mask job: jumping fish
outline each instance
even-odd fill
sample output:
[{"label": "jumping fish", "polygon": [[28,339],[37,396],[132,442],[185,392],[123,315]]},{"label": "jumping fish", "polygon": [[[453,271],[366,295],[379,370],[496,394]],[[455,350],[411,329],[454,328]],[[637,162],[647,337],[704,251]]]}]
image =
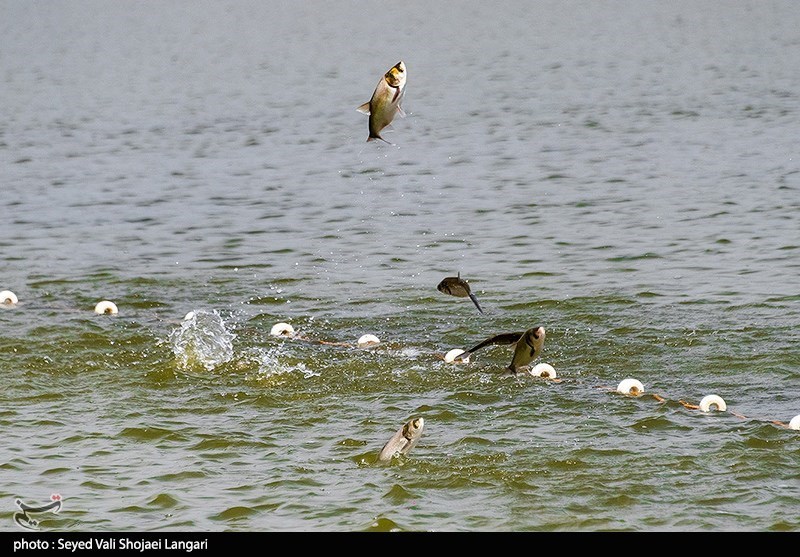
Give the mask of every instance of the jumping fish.
[{"label": "jumping fish", "polygon": [[397,114],[406,116],[400,105],[403,98],[406,84],[406,68],[404,62],[400,61],[386,72],[379,81],[370,100],[356,108],[360,112],[369,115],[369,135],[367,141],[381,140],[389,144],[379,133],[391,123]]},{"label": "jumping fish", "polygon": [[424,419],[421,417],[410,420],[401,427],[383,447],[378,456],[378,460],[383,462],[390,461],[395,455],[405,455],[416,445],[422,434],[424,426]]},{"label": "jumping fish", "polygon": [[438,284],[437,288],[440,292],[458,297],[469,297],[472,301],[480,313],[483,313],[476,296],[472,293],[469,285],[466,280],[460,278],[460,271],[457,277],[446,277]]},{"label": "jumping fish", "polygon": [[539,325],[524,332],[505,333],[493,336],[457,356],[456,359],[463,359],[469,356],[476,351],[488,345],[515,345],[513,358],[510,364],[507,368],[511,373],[517,373],[540,355],[543,348],[545,337],[545,328]]}]

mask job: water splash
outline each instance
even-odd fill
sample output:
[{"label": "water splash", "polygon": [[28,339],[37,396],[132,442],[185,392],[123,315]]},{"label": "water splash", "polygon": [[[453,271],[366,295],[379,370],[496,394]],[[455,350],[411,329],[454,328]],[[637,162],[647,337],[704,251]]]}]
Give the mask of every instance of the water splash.
[{"label": "water splash", "polygon": [[229,362],[234,357],[233,342],[235,335],[228,330],[223,319],[216,310],[197,310],[189,313],[181,324],[180,328],[171,332],[169,338],[173,352],[182,368],[189,368],[200,365],[210,371],[222,364]]},{"label": "water splash", "polygon": [[247,361],[248,367],[252,367],[253,371],[246,376],[250,380],[262,381],[274,379],[280,377],[285,377],[292,373],[299,372],[306,379],[317,376],[321,376],[321,372],[310,369],[303,361],[297,362],[295,358],[287,357],[285,346],[278,346],[267,349],[257,349],[251,350],[243,356],[243,360]]},{"label": "water splash", "polygon": [[273,351],[262,353],[259,368],[259,374],[261,378],[266,378],[291,372],[300,372],[305,379],[321,375],[321,373],[308,368],[304,362],[297,362],[293,364],[283,361],[280,357],[279,353]]}]

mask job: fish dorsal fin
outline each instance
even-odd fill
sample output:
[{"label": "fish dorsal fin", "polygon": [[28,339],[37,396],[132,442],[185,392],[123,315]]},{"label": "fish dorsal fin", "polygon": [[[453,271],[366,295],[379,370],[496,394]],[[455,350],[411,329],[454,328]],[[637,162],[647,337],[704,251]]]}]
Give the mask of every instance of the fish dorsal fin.
[{"label": "fish dorsal fin", "polygon": [[370,102],[368,101],[356,108],[356,110],[364,114],[369,115],[370,113]]}]

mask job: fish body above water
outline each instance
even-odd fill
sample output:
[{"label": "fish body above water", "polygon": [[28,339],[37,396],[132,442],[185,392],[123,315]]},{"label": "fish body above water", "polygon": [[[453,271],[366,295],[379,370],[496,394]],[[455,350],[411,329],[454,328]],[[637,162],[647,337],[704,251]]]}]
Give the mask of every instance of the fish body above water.
[{"label": "fish body above water", "polygon": [[460,272],[457,277],[446,277],[438,284],[437,289],[443,293],[458,297],[469,297],[477,308],[479,312],[484,313],[475,295],[471,292],[471,288],[466,280],[460,278]]},{"label": "fish body above water", "polygon": [[389,461],[397,455],[405,455],[415,446],[421,437],[424,426],[424,419],[420,417],[408,421],[396,432],[384,446],[378,456],[378,460],[383,462]]},{"label": "fish body above water", "polygon": [[517,373],[522,368],[528,365],[541,354],[546,334],[544,327],[538,326],[523,332],[506,333],[493,336],[485,340],[459,355],[456,359],[464,359],[483,347],[491,345],[506,345],[515,344],[512,360],[507,369],[513,373]]},{"label": "fish body above water", "polygon": [[379,133],[390,124],[398,114],[405,116],[401,106],[406,86],[406,68],[404,62],[400,61],[386,72],[377,85],[369,101],[356,108],[360,112],[369,115],[369,135],[367,141],[380,140],[389,143]]}]

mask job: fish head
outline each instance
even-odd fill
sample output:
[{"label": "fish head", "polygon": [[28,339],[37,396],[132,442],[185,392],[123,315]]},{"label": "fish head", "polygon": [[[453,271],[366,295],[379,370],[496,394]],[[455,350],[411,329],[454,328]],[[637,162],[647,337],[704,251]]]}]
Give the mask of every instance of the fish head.
[{"label": "fish head", "polygon": [[411,419],[403,426],[403,435],[407,442],[405,446],[399,451],[403,454],[406,454],[415,446],[421,437],[424,425],[424,420],[421,416],[420,418]]},{"label": "fish head", "polygon": [[407,439],[412,440],[418,438],[421,434],[424,427],[424,419],[421,417],[409,420],[405,425],[403,429],[403,436]]},{"label": "fish head", "polygon": [[401,89],[404,87],[406,80],[406,68],[404,62],[400,61],[390,69],[386,73],[384,77],[388,85],[394,88]]},{"label": "fish head", "polygon": [[541,352],[546,334],[545,328],[542,325],[528,330],[525,335],[525,343],[530,347],[532,355]]}]

